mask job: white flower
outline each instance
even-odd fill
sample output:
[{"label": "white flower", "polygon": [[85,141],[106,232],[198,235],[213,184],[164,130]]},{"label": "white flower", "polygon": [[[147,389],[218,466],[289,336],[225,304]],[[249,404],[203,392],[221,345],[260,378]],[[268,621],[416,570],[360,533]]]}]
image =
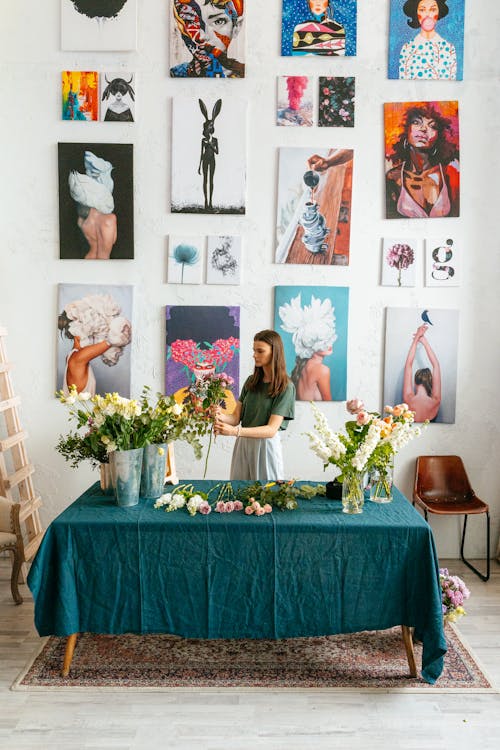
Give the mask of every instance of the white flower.
[{"label": "white flower", "polygon": [[301,306],[301,293],[289,302],[279,307],[279,312],[283,330],[291,334],[297,357],[309,359],[315,352],[329,350],[337,339],[335,324],[335,315],[331,300],[327,299],[322,301],[312,296],[310,305]]},{"label": "white flower", "polygon": [[181,404],[175,403],[172,407],[172,412],[175,416],[179,416],[183,411],[183,407]]}]

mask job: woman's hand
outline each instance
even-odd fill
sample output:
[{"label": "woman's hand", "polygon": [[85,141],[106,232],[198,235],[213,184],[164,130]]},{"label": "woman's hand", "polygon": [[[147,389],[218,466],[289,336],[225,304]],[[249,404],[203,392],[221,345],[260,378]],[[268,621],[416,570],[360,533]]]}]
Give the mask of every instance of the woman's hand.
[{"label": "woman's hand", "polygon": [[417,328],[417,330],[414,336],[415,341],[419,341],[425,334],[428,328],[428,325],[424,324]]},{"label": "woman's hand", "polygon": [[231,425],[224,422],[217,416],[214,421],[214,431],[216,435],[231,436],[236,437],[238,432],[238,426]]}]

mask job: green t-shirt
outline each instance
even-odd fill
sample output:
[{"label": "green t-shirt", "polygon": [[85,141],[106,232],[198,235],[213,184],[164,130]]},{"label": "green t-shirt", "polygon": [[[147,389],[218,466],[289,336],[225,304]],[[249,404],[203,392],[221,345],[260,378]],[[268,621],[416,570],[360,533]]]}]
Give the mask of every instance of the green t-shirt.
[{"label": "green t-shirt", "polygon": [[294,419],[295,397],[295,386],[290,381],[285,391],[280,395],[273,397],[268,395],[269,383],[261,383],[255,392],[247,389],[248,378],[242,389],[239,400],[242,404],[241,417],[241,423],[242,427],[256,427],[267,425],[272,414],[276,415],[283,416],[283,420],[279,430],[285,430],[288,425],[288,421]]}]

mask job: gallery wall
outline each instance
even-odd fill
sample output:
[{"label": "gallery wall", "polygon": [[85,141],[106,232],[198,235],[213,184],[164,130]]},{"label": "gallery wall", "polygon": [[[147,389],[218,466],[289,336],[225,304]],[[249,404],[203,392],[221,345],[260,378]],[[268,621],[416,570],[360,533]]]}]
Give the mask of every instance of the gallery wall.
[{"label": "gallery wall", "polygon": [[[433,308],[459,310],[455,423],[432,425],[396,459],[396,483],[410,497],[416,454],[457,453],[463,457],[476,492],[491,505],[494,543],[500,526],[500,484],[497,398],[499,363],[498,289],[500,278],[499,232],[497,228],[500,119],[496,30],[500,21],[500,8],[497,0],[469,0],[466,4],[463,82],[387,80],[389,2],[358,2],[357,56],[332,59],[280,57],[281,0],[247,0],[245,80],[181,80],[168,77],[169,2],[157,0],[140,3],[137,52],[69,52],[60,50],[60,1],[29,2],[4,6],[0,34],[0,87],[2,143],[0,289],[0,324],[8,329],[7,351],[12,362],[15,391],[22,397],[22,420],[29,433],[28,451],[36,467],[35,483],[43,499],[43,519],[46,524],[97,477],[87,466],[72,471],[53,447],[68,425],[65,408],[55,400],[57,353],[57,284],[133,284],[134,298],[131,393],[138,396],[144,383],[161,390],[165,379],[165,309],[167,305],[239,305],[241,309],[241,378],[251,371],[253,332],[273,326],[275,285],[320,285],[350,288],[346,396],[362,398],[370,409],[382,408],[386,308]],[[274,264],[278,153],[279,146],[354,148],[350,265],[313,267]],[[385,220],[383,102],[459,100],[460,114],[461,216],[457,218]],[[135,258],[131,260],[93,261],[59,260],[58,142],[134,143]],[[247,187],[246,216],[170,214],[171,117],[173,96],[214,97],[225,91],[248,102],[246,121],[235,122],[236,129],[246,128]],[[356,76],[356,123],[354,128],[284,128],[275,126],[277,76],[286,74]],[[135,71],[137,102],[135,123],[65,122],[61,120],[61,70]],[[461,286],[445,289],[424,286],[423,257],[419,256],[415,288],[380,286],[382,237],[401,236],[421,238],[452,235],[461,253]],[[240,286],[176,285],[167,283],[167,239],[169,235],[238,235],[242,237],[242,278]],[[297,402],[296,419],[283,438],[287,475],[319,481],[328,476],[302,434],[313,425],[309,403]],[[456,557],[459,550],[459,521],[431,519],[440,556]],[[227,478],[233,439],[218,438],[210,457],[208,477]],[[195,461],[188,445],[175,445],[180,477],[201,477],[204,463]],[[332,426],[338,429],[346,419],[344,402],[321,404]],[[484,547],[483,525],[471,522],[471,556],[482,556]]]}]

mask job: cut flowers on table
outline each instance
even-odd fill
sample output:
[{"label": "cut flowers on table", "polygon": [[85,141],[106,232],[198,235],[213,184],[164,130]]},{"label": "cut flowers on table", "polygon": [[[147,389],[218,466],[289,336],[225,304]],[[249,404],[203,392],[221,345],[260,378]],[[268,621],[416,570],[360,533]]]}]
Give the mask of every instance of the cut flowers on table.
[{"label": "cut flowers on table", "polygon": [[375,468],[381,471],[386,470],[395,455],[410,441],[421,434],[422,428],[414,425],[414,412],[410,411],[405,403],[384,407],[384,416],[377,412],[370,412],[366,410],[363,402],[357,398],[346,403],[347,411],[356,418],[346,422],[343,431],[333,431],[328,424],[326,417],[313,403],[311,404],[315,420],[314,430],[307,433],[312,451],[322,459],[325,469],[330,464],[336,466],[340,472],[337,478],[340,482],[355,472],[362,473]]},{"label": "cut flowers on table", "polygon": [[463,581],[457,576],[450,575],[448,569],[444,568],[439,570],[439,576],[442,594],[442,611],[445,622],[454,622],[460,617],[466,613],[462,605],[466,599],[470,597],[470,592]]}]

